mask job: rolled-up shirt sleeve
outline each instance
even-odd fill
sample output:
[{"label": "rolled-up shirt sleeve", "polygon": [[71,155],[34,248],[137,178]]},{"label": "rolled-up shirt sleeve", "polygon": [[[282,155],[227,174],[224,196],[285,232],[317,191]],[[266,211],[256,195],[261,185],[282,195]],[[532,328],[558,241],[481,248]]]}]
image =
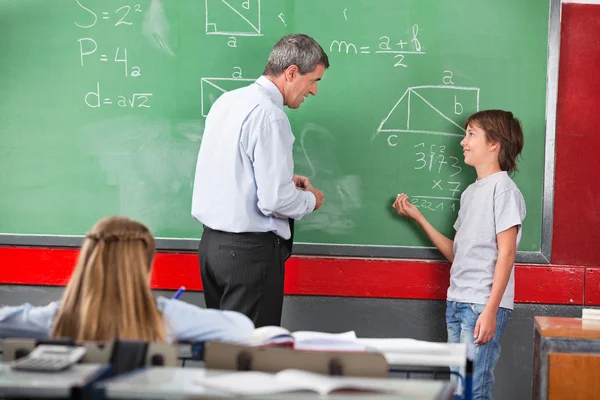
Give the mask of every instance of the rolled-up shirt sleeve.
[{"label": "rolled-up shirt sleeve", "polygon": [[231,342],[247,342],[254,332],[254,323],[243,314],[233,311],[225,311],[210,309],[205,309],[179,300],[162,297],[157,297],[157,304],[162,313],[164,318],[169,339],[173,341],[206,341],[215,340]]},{"label": "rolled-up shirt sleeve", "polygon": [[45,306],[37,307],[28,303],[18,306],[9,306],[0,308],[0,336],[5,338],[10,337],[24,338],[45,339],[50,338],[53,321],[58,309],[58,302],[53,302]]},{"label": "rolled-up shirt sleeve", "polygon": [[298,219],[314,211],[316,199],[313,193],[297,189],[293,182],[293,157],[292,148],[294,139],[287,121],[282,119],[278,119],[265,123],[259,130],[253,150],[252,158],[257,188],[258,207],[264,215],[271,215],[281,218],[289,218]]}]

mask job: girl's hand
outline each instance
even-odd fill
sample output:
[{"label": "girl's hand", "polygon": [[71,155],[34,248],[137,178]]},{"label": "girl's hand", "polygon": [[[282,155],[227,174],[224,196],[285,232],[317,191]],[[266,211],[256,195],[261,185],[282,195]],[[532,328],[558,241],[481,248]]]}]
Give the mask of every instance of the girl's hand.
[{"label": "girl's hand", "polygon": [[414,220],[418,220],[422,215],[418,209],[412,204],[408,200],[408,195],[401,193],[397,197],[393,204],[393,208],[395,208],[400,215],[410,218]]}]

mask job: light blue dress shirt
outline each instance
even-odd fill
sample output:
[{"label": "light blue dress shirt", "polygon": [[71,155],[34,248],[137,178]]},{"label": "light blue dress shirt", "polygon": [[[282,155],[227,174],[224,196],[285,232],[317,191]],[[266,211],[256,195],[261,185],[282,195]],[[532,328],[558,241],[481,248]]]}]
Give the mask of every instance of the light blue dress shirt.
[{"label": "light blue dress shirt", "polygon": [[[162,297],[156,298],[158,310],[162,313],[165,324],[168,341],[201,341],[218,340],[232,342],[245,342],[251,337],[254,330],[254,324],[249,318],[242,314],[234,311],[223,311],[211,309],[204,309],[179,300]],[[0,308],[0,337],[6,337],[44,339],[50,338],[53,322],[59,307],[59,302],[53,302],[45,306],[35,307],[28,303],[18,306],[9,306]]]},{"label": "light blue dress shirt", "polygon": [[313,211],[316,203],[315,196],[310,192],[296,189],[293,180],[293,163],[292,148],[295,139],[288,119],[283,109],[283,97],[277,86],[262,75],[256,82],[246,87],[222,94],[212,106],[207,119],[197,162],[192,199],[192,216],[199,221],[212,229],[235,233],[246,232],[272,232],[285,239],[289,239],[291,235],[288,218],[299,219]]}]

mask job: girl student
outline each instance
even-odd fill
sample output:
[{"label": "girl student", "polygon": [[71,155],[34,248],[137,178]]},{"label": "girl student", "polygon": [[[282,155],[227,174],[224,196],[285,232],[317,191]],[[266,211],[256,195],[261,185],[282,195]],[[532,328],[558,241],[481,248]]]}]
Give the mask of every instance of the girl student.
[{"label": "girl student", "polygon": [[80,341],[112,341],[116,339],[152,341],[178,341],[193,340],[197,341],[216,340],[242,342],[250,338],[254,329],[252,321],[239,312],[204,309],[179,300],[162,297],[154,298],[149,283],[155,251],[155,240],[147,227],[140,223],[124,217],[109,217],[99,221],[86,236],[75,269],[60,301],[37,308],[28,303],[18,306],[0,308],[0,337],[57,338],[67,337]]}]

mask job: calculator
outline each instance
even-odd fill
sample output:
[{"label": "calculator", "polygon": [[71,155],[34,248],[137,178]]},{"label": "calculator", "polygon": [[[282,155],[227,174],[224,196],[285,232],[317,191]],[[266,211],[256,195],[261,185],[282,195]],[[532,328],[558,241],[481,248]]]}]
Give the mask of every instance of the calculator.
[{"label": "calculator", "polygon": [[59,345],[39,345],[27,356],[14,361],[11,368],[18,370],[40,372],[52,372],[61,371],[67,369],[80,360],[86,353],[85,347],[78,347]]}]

